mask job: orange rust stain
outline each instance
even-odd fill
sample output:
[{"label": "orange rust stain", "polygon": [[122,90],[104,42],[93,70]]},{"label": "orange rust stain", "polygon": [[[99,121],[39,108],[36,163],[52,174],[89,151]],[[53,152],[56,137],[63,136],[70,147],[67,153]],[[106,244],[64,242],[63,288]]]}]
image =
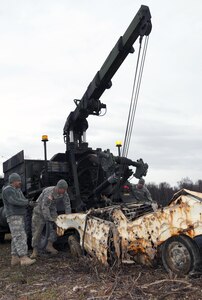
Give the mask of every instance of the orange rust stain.
[{"label": "orange rust stain", "polygon": [[[134,227],[132,226],[129,227],[128,225],[127,229],[128,233],[133,233],[134,231]],[[138,225],[138,227],[139,227],[139,226]],[[123,229],[122,228],[122,230],[123,230]]]},{"label": "orange rust stain", "polygon": [[146,252],[144,247],[142,245],[134,246],[136,245],[132,245],[128,247],[128,251],[129,253],[133,253],[134,255],[140,252],[143,253],[145,253]]},{"label": "orange rust stain", "polygon": [[191,207],[186,203],[182,202],[179,207],[180,212],[183,217],[183,214],[185,214],[185,218],[187,226],[191,221],[190,217],[190,213]]},{"label": "orange rust stain", "polygon": [[180,234],[185,234],[191,237],[192,238],[196,237],[195,236],[194,226],[192,225],[188,225],[188,227],[187,228],[177,232]]},{"label": "orange rust stain", "polygon": [[131,243],[128,247],[128,251],[133,251],[135,253],[140,252],[144,253],[146,252],[146,248],[148,244],[145,239],[141,238],[143,239],[137,239]]},{"label": "orange rust stain", "polygon": [[58,237],[59,236],[63,236],[64,234],[64,229],[59,227],[58,226],[56,230],[57,232]]}]

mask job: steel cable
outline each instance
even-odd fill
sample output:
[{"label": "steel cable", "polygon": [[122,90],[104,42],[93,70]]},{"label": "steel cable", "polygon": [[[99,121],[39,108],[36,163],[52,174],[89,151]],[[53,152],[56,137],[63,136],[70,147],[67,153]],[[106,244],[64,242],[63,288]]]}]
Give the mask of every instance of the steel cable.
[{"label": "steel cable", "polygon": [[[137,61],[135,71],[134,79],[133,83],[132,92],[129,110],[127,123],[124,140],[122,153],[121,154],[122,157],[127,157],[129,149],[132,134],[135,116],[140,88],[143,71],[145,60],[147,50],[148,42],[148,37],[145,38],[144,43],[142,55],[141,54],[143,37],[140,37],[140,43],[138,53]],[[124,162],[120,167],[123,171],[119,173],[116,189],[120,188],[121,182],[121,176],[125,173],[127,166]]]},{"label": "steel cable", "polygon": [[131,99],[130,104],[129,110],[127,123],[126,128],[124,140],[122,152],[122,156],[125,156],[127,144],[128,144],[128,140],[129,132],[128,134],[130,123],[132,111],[132,108],[134,104],[133,102],[134,94],[136,83],[138,71],[140,56],[141,53],[142,37],[140,39],[140,43],[138,53],[137,61],[135,70],[135,74],[133,83]]},{"label": "steel cable", "polygon": [[[142,45],[141,47],[142,41],[142,36],[140,39],[140,44],[138,54],[137,62],[136,66],[134,79],[133,84],[131,99],[126,129],[124,140],[122,155],[122,156],[127,157],[129,149],[132,134],[134,123],[137,106],[139,93],[141,84],[142,77],[144,66],[146,55],[148,44],[149,37],[148,35],[145,39],[144,44],[142,56],[141,57],[141,53]],[[141,58],[141,63],[140,60],[140,56]],[[139,61],[140,63],[140,68],[139,65]]]}]

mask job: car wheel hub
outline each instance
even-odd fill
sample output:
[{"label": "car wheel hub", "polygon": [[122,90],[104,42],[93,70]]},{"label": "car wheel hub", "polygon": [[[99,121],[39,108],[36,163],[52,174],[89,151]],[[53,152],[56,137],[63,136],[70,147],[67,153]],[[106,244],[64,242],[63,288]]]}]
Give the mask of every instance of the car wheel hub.
[{"label": "car wheel hub", "polygon": [[186,247],[180,243],[179,242],[175,242],[171,244],[169,248],[170,248],[168,252],[170,264],[172,267],[172,269],[179,270],[179,269],[184,270],[189,268],[190,267],[191,259],[190,254]]}]

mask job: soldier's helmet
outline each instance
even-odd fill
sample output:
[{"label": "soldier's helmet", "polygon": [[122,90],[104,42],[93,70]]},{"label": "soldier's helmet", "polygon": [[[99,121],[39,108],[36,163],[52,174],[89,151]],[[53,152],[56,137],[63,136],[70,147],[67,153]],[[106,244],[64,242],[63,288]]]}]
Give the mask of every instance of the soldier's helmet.
[{"label": "soldier's helmet", "polygon": [[10,184],[14,182],[15,181],[21,181],[21,179],[20,175],[16,173],[11,173],[13,174],[10,174],[9,178],[9,182]]},{"label": "soldier's helmet", "polygon": [[60,179],[62,180],[59,180],[56,186],[58,189],[62,189],[67,190],[68,188],[68,184],[67,183],[64,179]]},{"label": "soldier's helmet", "polygon": [[145,180],[142,178],[140,178],[138,182],[138,184],[144,185],[145,184]]}]

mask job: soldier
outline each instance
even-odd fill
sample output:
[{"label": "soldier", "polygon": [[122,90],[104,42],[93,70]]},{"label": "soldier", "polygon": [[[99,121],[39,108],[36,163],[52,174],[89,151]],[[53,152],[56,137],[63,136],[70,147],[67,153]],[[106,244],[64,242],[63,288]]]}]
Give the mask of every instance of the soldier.
[{"label": "soldier", "polygon": [[68,186],[67,182],[62,179],[58,181],[57,185],[45,188],[37,200],[37,206],[33,209],[32,224],[32,242],[33,252],[30,258],[36,258],[38,255],[38,251],[39,243],[43,229],[46,223],[49,222],[50,228],[50,234],[48,239],[48,243],[46,249],[46,251],[52,254],[56,254],[59,252],[53,247],[53,243],[56,239],[56,233],[53,227],[53,223],[57,217],[57,206],[56,208],[57,201],[63,201],[65,209],[65,213],[67,214],[71,213],[71,209],[70,200],[67,192]]},{"label": "soldier", "polygon": [[37,260],[32,260],[27,256],[28,252],[27,242],[27,238],[25,230],[25,224],[24,220],[26,212],[26,208],[28,204],[28,200],[24,196],[20,188],[21,186],[21,177],[16,173],[12,173],[9,177],[9,185],[4,188],[2,193],[6,216],[7,220],[10,230],[12,239],[11,244],[11,267],[19,264],[23,266],[24,265],[31,265]]},{"label": "soldier", "polygon": [[131,184],[132,193],[135,198],[138,202],[149,203],[147,202],[152,203],[152,199],[151,195],[149,191],[145,185],[145,180],[142,178],[140,178],[137,185]]}]

